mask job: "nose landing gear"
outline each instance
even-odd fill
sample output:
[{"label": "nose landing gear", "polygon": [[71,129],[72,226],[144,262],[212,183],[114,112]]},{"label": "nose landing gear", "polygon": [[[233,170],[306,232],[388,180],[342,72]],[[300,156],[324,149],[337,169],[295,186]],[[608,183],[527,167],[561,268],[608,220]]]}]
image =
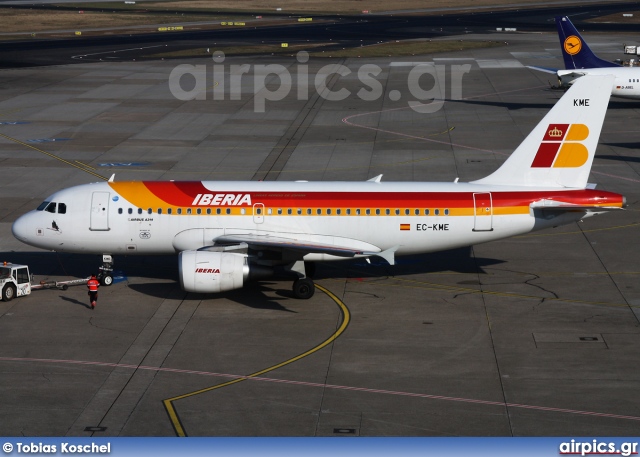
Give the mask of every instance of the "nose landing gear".
[{"label": "nose landing gear", "polygon": [[103,262],[101,267],[99,267],[99,272],[97,278],[100,282],[101,285],[106,286],[110,286],[113,282],[113,267],[114,263],[111,255],[103,255]]}]

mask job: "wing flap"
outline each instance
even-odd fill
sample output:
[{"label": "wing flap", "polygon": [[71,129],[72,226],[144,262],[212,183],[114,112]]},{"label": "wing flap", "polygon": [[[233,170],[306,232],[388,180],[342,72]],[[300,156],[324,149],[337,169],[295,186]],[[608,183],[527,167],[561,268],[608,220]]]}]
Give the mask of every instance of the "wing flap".
[{"label": "wing flap", "polygon": [[357,255],[371,255],[381,251],[373,252],[368,252],[350,247],[297,239],[267,235],[245,234],[238,234],[236,235],[226,235],[218,237],[214,240],[215,245],[233,245],[243,243],[247,244],[249,247],[259,249],[280,249],[300,252],[305,254],[310,253],[319,253],[333,255],[341,257],[353,257]]}]

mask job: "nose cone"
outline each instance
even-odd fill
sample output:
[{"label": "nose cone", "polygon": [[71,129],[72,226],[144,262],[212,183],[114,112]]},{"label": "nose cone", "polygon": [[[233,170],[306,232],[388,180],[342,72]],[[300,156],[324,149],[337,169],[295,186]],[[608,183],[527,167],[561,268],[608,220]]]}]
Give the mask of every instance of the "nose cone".
[{"label": "nose cone", "polygon": [[13,224],[12,227],[12,232],[14,237],[20,241],[27,244],[33,244],[29,241],[36,235],[34,226],[30,222],[32,219],[32,213],[28,213],[18,218]]}]

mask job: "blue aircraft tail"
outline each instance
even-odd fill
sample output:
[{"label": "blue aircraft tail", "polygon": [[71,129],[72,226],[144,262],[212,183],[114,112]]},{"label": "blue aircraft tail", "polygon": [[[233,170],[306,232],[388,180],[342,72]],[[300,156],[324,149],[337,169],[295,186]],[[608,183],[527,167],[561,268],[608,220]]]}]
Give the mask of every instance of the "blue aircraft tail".
[{"label": "blue aircraft tail", "polygon": [[560,41],[560,45],[564,60],[566,69],[600,68],[609,67],[616,67],[620,65],[599,58],[593,53],[567,16],[555,18],[557,28]]}]

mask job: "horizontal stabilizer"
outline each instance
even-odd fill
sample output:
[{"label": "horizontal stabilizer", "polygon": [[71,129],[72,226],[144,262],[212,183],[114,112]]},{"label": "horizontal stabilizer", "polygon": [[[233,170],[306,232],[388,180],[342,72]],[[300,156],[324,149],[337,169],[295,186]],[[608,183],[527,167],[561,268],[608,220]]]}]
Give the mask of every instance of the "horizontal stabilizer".
[{"label": "horizontal stabilizer", "polygon": [[590,213],[595,212],[600,212],[618,210],[622,210],[622,207],[603,206],[593,205],[577,205],[566,202],[545,199],[530,204],[530,209],[538,209],[565,212],[586,212]]}]

